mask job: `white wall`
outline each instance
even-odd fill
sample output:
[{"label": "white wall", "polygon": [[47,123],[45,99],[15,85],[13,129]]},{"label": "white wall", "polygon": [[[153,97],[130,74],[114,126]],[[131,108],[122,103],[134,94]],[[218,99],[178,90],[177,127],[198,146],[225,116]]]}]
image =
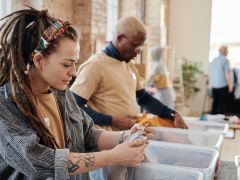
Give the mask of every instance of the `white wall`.
[{"label": "white wall", "polygon": [[[174,48],[175,52],[175,57],[180,58],[184,57],[192,61],[199,62],[201,63],[201,69],[206,73],[208,72],[209,58],[210,41],[211,23],[211,18],[212,0],[170,0],[169,9],[169,19],[168,42],[169,46]],[[198,116],[202,113],[204,100],[205,95],[207,90],[206,77],[200,76],[197,85],[200,89],[200,90],[193,98],[190,102],[189,111],[188,115],[193,115]]]},{"label": "white wall", "polygon": [[210,40],[210,36],[211,14],[211,10],[212,0],[170,0],[169,11],[169,20],[168,41],[169,45],[175,49],[175,54],[176,58],[180,58],[185,57],[193,61],[197,61],[202,63],[202,70],[207,73],[208,69],[209,49]]},{"label": "white wall", "polygon": [[11,7],[11,1],[6,1],[2,0],[4,1],[0,0],[0,18],[4,17],[5,16],[9,13],[10,13]]}]

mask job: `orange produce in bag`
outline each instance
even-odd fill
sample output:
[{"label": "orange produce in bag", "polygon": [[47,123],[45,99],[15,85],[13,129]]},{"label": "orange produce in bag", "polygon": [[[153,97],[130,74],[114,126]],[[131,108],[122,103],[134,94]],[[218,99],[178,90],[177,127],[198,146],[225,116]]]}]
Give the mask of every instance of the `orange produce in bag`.
[{"label": "orange produce in bag", "polygon": [[147,113],[145,113],[139,118],[138,123],[143,125],[143,126],[147,125],[149,126],[153,126],[168,127],[175,128],[173,121],[174,120],[160,118],[156,116],[148,117],[147,118]]}]

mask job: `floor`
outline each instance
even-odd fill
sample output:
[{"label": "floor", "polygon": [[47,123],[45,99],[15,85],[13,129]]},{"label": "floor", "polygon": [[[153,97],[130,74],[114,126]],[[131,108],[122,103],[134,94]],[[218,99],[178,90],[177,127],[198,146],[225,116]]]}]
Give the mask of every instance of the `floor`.
[{"label": "floor", "polygon": [[215,180],[237,180],[237,170],[235,166],[235,163],[231,161],[221,161],[220,169],[215,178]]},{"label": "floor", "polygon": [[220,159],[226,161],[234,161],[235,155],[240,155],[240,130],[235,130],[235,137],[233,139],[225,138],[224,138],[222,150],[220,155]]},{"label": "floor", "polygon": [[240,155],[240,130],[235,130],[235,134],[234,138],[224,138],[222,149],[220,156],[221,161],[220,165],[220,169],[215,179],[218,180],[237,180],[237,167],[236,169],[234,160],[236,155]]}]

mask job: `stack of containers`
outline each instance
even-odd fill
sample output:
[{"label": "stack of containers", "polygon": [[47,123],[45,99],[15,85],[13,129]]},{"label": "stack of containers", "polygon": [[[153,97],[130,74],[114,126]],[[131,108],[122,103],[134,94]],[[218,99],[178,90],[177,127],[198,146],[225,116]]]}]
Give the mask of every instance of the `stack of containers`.
[{"label": "stack of containers", "polygon": [[160,164],[168,165],[177,168],[184,168],[187,170],[195,170],[201,172],[203,175],[203,179],[206,180],[210,180],[214,179],[215,169],[216,164],[219,152],[213,149],[199,146],[191,146],[183,144],[166,143],[166,142],[151,141],[146,150],[147,161],[148,161],[153,164],[155,163]]},{"label": "stack of containers", "polygon": [[[155,127],[152,141],[153,140],[161,142],[175,143],[182,144],[198,146],[202,146],[215,149],[216,150],[220,153],[221,153],[221,149],[223,140],[223,135],[221,134],[208,132],[198,131],[189,130],[176,128]],[[219,168],[219,158],[218,156],[218,160],[216,163],[216,173]]]},{"label": "stack of containers", "polygon": [[240,178],[240,156],[235,156],[235,163],[237,170],[237,179],[239,180]]},{"label": "stack of containers", "polygon": [[187,125],[188,125],[189,129],[189,130],[200,131],[216,133],[224,135],[226,135],[228,131],[229,127],[229,125],[224,123],[214,122],[202,121],[198,121],[198,119],[193,117],[184,117],[184,120]]},{"label": "stack of containers", "polygon": [[171,143],[185,144],[199,146],[204,146],[215,149],[220,152],[223,140],[223,135],[215,133],[205,132],[189,130],[176,128],[168,128],[160,127],[156,127],[155,126],[152,140]]},{"label": "stack of containers", "polygon": [[[217,134],[222,134],[224,136],[226,135],[229,129],[229,125],[225,123],[220,123],[220,120],[215,122],[213,121],[198,121],[200,120],[196,117],[184,117],[184,120],[188,126],[190,130],[199,131],[203,131],[201,132],[205,133],[209,132]],[[216,167],[216,173],[219,168],[220,164],[220,158],[219,156]],[[219,151],[221,154],[221,145]],[[223,117],[218,117],[221,118]]]},{"label": "stack of containers", "polygon": [[[156,164],[170,168],[176,169],[180,172],[193,171],[191,170],[197,171],[203,174],[203,180],[214,180],[215,170],[219,156],[219,152],[221,151],[221,147],[223,140],[223,136],[227,133],[229,126],[226,124],[215,122],[197,121],[197,118],[193,120],[188,118],[185,121],[190,129],[187,130],[172,128],[168,128],[158,127],[154,128],[154,135],[153,139],[150,143],[146,150],[146,154],[148,158],[149,162],[142,165],[136,169],[134,177],[147,177],[138,172],[143,172],[148,171],[153,173],[149,173],[153,175],[156,169],[152,168],[157,165]],[[162,169],[161,173],[159,173],[155,176],[149,176],[155,178],[150,178],[150,179],[158,179],[163,177],[167,180],[172,178],[165,176],[166,172],[168,174],[170,173],[166,169]],[[149,179],[149,178],[142,178],[143,179]],[[147,163],[148,167],[145,167]],[[140,169],[144,167],[146,169]]]}]

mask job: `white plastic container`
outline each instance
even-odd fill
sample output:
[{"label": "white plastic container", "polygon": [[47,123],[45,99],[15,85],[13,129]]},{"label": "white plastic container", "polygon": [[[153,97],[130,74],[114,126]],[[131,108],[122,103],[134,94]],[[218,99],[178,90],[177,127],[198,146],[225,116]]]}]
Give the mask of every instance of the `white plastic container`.
[{"label": "white plastic container", "polygon": [[235,156],[235,165],[237,169],[237,179],[240,180],[240,156]]},{"label": "white plastic container", "polygon": [[208,147],[213,148],[220,152],[223,140],[223,135],[215,133],[211,133],[199,131],[195,131],[183,129],[175,128],[174,128],[154,127],[154,131],[152,140],[159,141],[167,142],[172,143],[176,143],[192,145],[200,146],[204,146]]},{"label": "white plastic container", "polygon": [[210,114],[206,114],[205,117],[206,115],[206,120],[212,122],[221,122],[219,123],[224,122],[225,115],[221,114],[214,115]]},{"label": "white plastic container", "polygon": [[187,170],[186,168],[176,167],[165,165],[149,163],[142,163],[140,167],[134,168],[131,175],[128,178],[128,180],[203,180],[203,174],[197,171],[193,170]]},{"label": "white plastic container", "polygon": [[196,146],[192,146],[181,144],[168,143],[155,141],[151,141],[147,148],[146,149],[146,155],[149,160],[149,162],[154,163],[169,165],[179,167],[185,167],[186,169],[199,171],[199,172],[203,173],[203,179],[206,180],[214,180],[215,168],[218,156],[219,153],[215,150],[210,148]]},{"label": "white plastic container", "polygon": [[229,127],[229,125],[225,123],[214,122],[204,121],[198,121],[197,118],[189,117],[184,117],[184,120],[187,125],[188,125],[189,129],[190,130],[199,131],[203,131],[207,132],[216,133],[224,135],[226,135],[228,131]]}]

